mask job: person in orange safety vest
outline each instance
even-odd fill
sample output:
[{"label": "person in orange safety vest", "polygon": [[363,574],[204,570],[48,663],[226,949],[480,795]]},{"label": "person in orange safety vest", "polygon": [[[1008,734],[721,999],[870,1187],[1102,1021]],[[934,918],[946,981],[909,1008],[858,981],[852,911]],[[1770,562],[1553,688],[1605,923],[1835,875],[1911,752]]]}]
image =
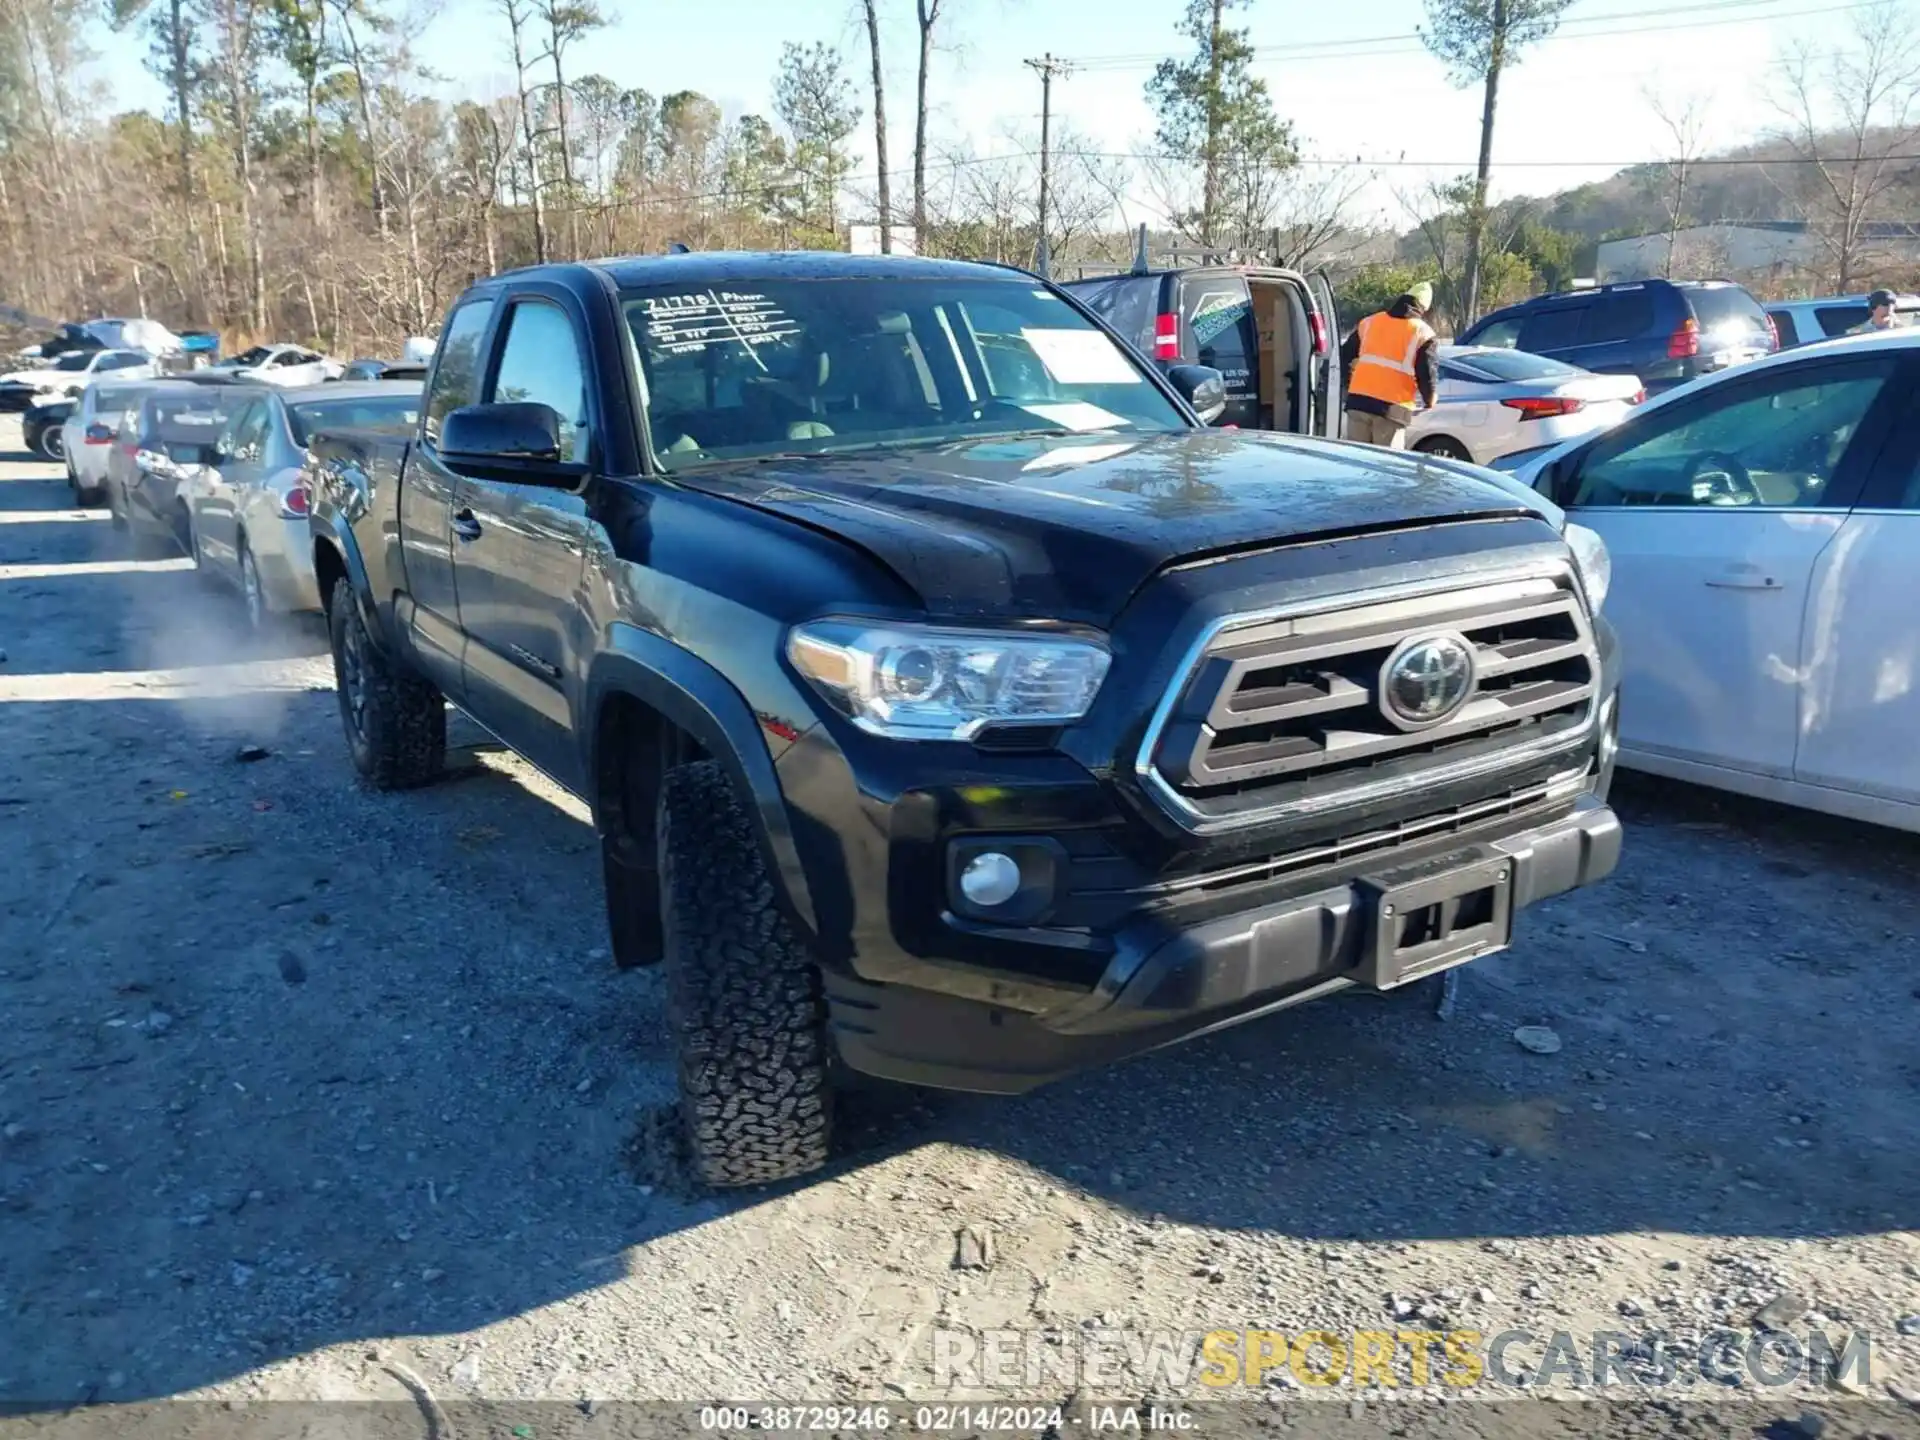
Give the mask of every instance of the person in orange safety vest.
[{"label": "person in orange safety vest", "polygon": [[1404,448],[1406,429],[1413,416],[1416,397],[1424,408],[1432,406],[1435,398],[1437,337],[1424,318],[1433,303],[1433,287],[1425,281],[1417,283],[1385,310],[1363,317],[1342,346],[1342,363],[1348,382],[1345,406],[1347,439],[1389,448]]}]

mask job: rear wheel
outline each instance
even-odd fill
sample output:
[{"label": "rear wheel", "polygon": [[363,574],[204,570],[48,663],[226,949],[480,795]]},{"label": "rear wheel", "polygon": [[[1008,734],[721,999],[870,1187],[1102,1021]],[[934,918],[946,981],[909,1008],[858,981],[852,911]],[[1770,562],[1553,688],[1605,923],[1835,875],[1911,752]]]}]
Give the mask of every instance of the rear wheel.
[{"label": "rear wheel", "polygon": [[444,765],[446,742],[446,710],[443,698],[430,684],[402,670],[376,648],[368,634],[350,581],[343,577],[335,583],[329,617],[337,691],[344,729],[356,768],[375,789],[399,789],[424,784],[438,776]]},{"label": "rear wheel", "polygon": [[272,617],[268,607],[257,563],[245,538],[242,534],[236,542],[240,590],[249,629],[257,635],[265,632],[270,626]]},{"label": "rear wheel", "polygon": [[816,959],[781,910],[753,834],[748,812],[720,765],[706,761],[675,767],[662,782],[658,824],[663,928],[670,1019],[677,1043],[681,1110],[693,1165],[703,1182],[716,1186],[752,1185],[788,1179],[817,1170],[828,1160],[831,1123],[830,1065],[823,993]]},{"label": "rear wheel", "polygon": [[1445,436],[1436,436],[1421,441],[1414,448],[1417,452],[1442,458],[1471,463],[1473,458],[1468,450],[1456,440]]},{"label": "rear wheel", "polygon": [[39,434],[35,448],[46,458],[53,460],[63,460],[65,455],[63,429],[59,424],[44,427]]}]

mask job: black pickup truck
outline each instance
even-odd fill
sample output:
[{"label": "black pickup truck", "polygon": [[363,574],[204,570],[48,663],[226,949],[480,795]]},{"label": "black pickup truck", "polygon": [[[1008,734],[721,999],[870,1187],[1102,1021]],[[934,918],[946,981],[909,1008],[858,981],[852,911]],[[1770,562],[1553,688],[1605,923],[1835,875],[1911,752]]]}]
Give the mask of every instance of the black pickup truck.
[{"label": "black pickup truck", "polygon": [[1621,841],[1609,807],[1618,665],[1602,604],[1605,548],[1515,482],[1444,461],[1294,437],[1206,429],[1222,398],[1216,371],[1152,365],[1064,291],[1021,271],[953,262],[826,255],[682,254],[519,270],[475,284],[449,312],[414,439],[343,431],[315,441],[309,465],[314,563],[329,609],[341,709],[356,767],[378,787],[425,783],[442,765],[448,700],[591,805],[602,847],[613,955],[624,966],[665,960],[690,1153],[710,1183],[751,1184],[806,1172],[826,1160],[835,1069],[969,1091],[1010,1092],[1356,985],[1388,991],[1507,945],[1520,908],[1608,874]]}]

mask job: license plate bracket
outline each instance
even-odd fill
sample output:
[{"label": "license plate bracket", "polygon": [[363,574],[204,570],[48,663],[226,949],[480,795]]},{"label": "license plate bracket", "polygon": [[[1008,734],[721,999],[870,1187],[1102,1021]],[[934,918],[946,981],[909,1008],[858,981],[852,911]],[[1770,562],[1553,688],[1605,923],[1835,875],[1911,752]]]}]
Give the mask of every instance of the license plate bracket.
[{"label": "license plate bracket", "polygon": [[1361,881],[1371,900],[1370,926],[1357,980],[1382,991],[1427,977],[1511,944],[1514,859],[1502,856],[1415,875],[1390,873]]}]

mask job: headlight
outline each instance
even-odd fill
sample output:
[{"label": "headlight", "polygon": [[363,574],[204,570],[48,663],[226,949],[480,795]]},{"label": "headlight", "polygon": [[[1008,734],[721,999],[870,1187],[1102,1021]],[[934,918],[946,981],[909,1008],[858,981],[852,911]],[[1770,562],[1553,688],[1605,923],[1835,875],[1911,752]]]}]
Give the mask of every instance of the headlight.
[{"label": "headlight", "polygon": [[1094,700],[1111,661],[1107,648],[1095,642],[1070,637],[893,625],[849,620],[812,622],[793,629],[786,648],[793,665],[862,728],[876,734],[903,739],[965,740],[992,724],[1062,724],[1082,717]]},{"label": "headlight", "polygon": [[1610,587],[1611,561],[1605,542],[1599,534],[1583,526],[1570,523],[1565,526],[1564,539],[1571,550],[1592,610],[1597,613],[1601,610]]}]

